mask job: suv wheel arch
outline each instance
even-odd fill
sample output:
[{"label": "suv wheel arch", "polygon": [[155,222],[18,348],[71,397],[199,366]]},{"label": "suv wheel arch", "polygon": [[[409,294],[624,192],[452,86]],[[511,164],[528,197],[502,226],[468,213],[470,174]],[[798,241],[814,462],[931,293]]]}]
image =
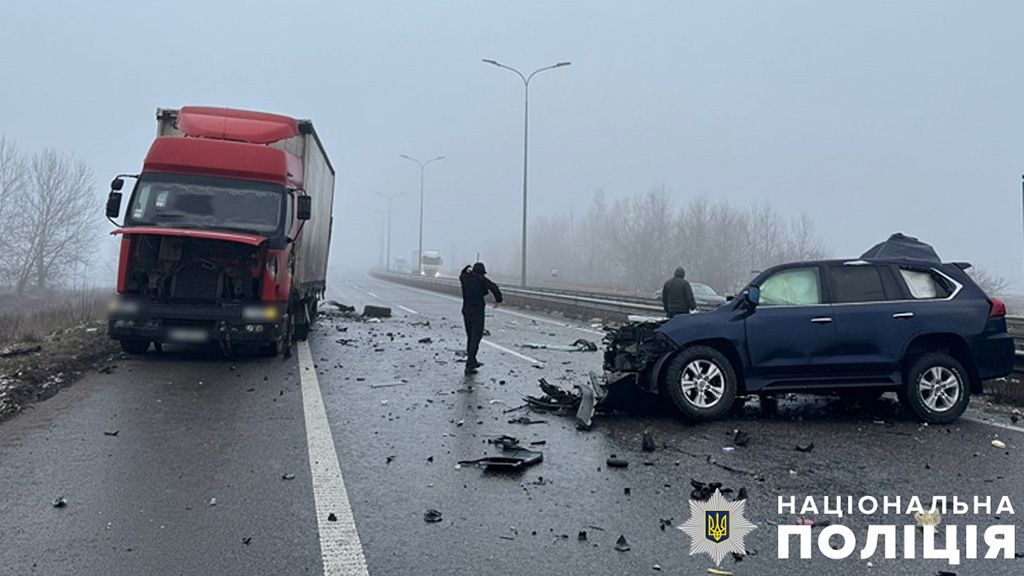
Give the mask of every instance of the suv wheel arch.
[{"label": "suv wheel arch", "polygon": [[902,368],[904,373],[911,367],[913,363],[923,355],[933,352],[939,352],[947,354],[957,360],[964,369],[969,382],[969,389],[972,394],[979,394],[983,392],[983,385],[970,347],[962,337],[951,333],[930,333],[916,336],[908,345],[902,357]]}]

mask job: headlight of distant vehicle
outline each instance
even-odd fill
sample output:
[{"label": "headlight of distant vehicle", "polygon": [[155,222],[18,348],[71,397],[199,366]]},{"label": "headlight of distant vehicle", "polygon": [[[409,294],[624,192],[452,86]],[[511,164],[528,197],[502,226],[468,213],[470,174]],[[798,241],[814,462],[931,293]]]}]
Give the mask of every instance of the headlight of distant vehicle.
[{"label": "headlight of distant vehicle", "polygon": [[258,321],[273,322],[278,320],[279,316],[279,311],[277,307],[273,306],[249,306],[242,309],[242,318],[247,321]]},{"label": "headlight of distant vehicle", "polygon": [[438,278],[442,276],[441,275],[440,271],[438,271],[434,273],[434,276]]}]

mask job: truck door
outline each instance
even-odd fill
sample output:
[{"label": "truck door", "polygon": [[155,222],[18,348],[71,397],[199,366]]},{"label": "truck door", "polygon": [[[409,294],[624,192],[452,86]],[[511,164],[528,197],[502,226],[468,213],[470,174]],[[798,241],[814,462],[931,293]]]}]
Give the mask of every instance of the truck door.
[{"label": "truck door", "polygon": [[748,351],[752,370],[756,376],[775,381],[798,380],[824,376],[834,362],[836,336],[831,307],[825,296],[821,267],[817,265],[803,265],[778,270],[760,284],[760,303],[745,320]]}]

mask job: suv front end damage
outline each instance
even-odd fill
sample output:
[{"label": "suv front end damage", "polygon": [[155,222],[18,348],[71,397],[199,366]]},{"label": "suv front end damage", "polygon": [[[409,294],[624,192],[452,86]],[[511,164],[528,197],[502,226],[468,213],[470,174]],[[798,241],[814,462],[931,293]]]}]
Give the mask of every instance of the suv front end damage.
[{"label": "suv front end damage", "polygon": [[648,392],[658,392],[658,373],[664,361],[677,347],[668,337],[657,331],[666,321],[642,321],[640,322],[629,322],[617,328],[609,329],[603,341],[605,346],[604,359],[605,386],[608,390],[613,386],[630,383]]}]

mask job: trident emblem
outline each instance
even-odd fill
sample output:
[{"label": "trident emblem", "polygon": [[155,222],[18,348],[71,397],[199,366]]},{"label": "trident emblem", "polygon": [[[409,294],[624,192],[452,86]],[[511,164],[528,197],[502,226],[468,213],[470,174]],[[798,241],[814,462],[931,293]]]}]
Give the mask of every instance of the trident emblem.
[{"label": "trident emblem", "polygon": [[707,539],[717,543],[721,542],[729,537],[729,511],[705,511],[706,521],[706,527],[705,536]]}]

